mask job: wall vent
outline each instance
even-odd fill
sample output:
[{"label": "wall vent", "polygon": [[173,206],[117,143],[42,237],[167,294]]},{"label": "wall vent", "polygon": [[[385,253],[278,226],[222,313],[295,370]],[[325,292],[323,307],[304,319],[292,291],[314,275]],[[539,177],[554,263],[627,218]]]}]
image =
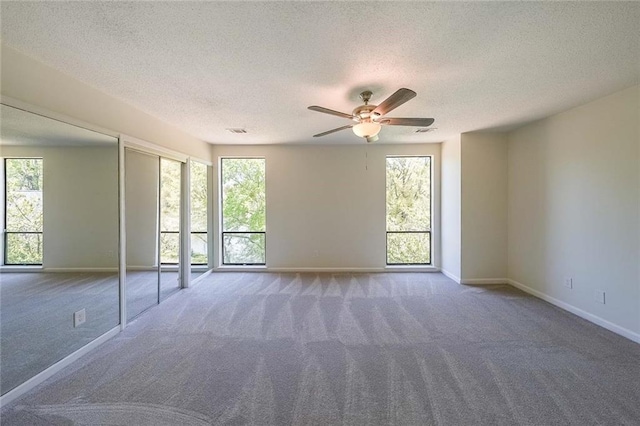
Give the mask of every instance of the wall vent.
[{"label": "wall vent", "polygon": [[416,130],[415,133],[424,133],[431,132],[437,130],[437,128],[420,128]]},{"label": "wall vent", "polygon": [[227,128],[226,130],[231,133],[238,134],[246,134],[247,132],[247,130],[242,128]]}]

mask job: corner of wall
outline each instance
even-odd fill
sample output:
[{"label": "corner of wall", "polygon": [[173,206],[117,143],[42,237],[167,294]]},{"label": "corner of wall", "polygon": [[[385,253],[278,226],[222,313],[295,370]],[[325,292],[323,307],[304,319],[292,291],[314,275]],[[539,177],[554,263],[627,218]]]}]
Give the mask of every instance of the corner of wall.
[{"label": "corner of wall", "polygon": [[475,284],[504,282],[507,274],[507,134],[500,132],[470,132],[461,134],[461,278],[464,283]]},{"label": "corner of wall", "polygon": [[461,137],[459,135],[442,143],[441,148],[441,245],[441,269],[443,273],[455,281],[460,283],[461,267],[461,153]]}]

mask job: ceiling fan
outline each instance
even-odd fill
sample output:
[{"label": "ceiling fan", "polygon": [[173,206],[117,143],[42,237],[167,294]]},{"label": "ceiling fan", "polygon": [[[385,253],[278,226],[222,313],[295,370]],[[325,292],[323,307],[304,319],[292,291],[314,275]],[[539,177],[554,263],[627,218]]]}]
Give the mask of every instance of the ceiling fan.
[{"label": "ceiling fan", "polygon": [[344,113],[318,106],[309,106],[308,109],[349,119],[354,121],[358,124],[350,124],[314,135],[313,137],[319,137],[343,130],[352,128],[354,133],[358,136],[364,138],[369,142],[373,142],[379,140],[378,135],[382,125],[393,125],[406,126],[429,127],[435,120],[431,118],[387,118],[383,116],[416,96],[416,92],[406,88],[401,88],[390,96],[379,105],[370,105],[369,101],[372,95],[372,91],[364,91],[359,95],[364,104],[355,108],[351,114]]}]

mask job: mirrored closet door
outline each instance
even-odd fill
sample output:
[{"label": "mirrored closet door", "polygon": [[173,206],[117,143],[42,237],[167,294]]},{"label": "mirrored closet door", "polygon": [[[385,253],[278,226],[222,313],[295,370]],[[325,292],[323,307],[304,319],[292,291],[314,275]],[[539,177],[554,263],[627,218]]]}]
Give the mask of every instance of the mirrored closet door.
[{"label": "mirrored closet door", "polygon": [[180,272],[181,222],[181,196],[182,174],[182,163],[177,161],[164,158],[160,158],[160,209],[159,213],[160,221],[160,245],[159,249],[161,270],[160,277],[160,294],[161,300],[181,288]]},{"label": "mirrored closet door", "polygon": [[160,157],[152,154],[145,153],[130,149],[125,149],[125,213],[126,235],[126,312],[128,322],[147,309],[159,303],[159,184],[160,172],[159,165]]},{"label": "mirrored closet door", "polygon": [[118,228],[118,138],[62,122],[2,104],[0,116],[0,172],[2,237],[0,244],[2,265],[0,272],[0,390],[3,395],[119,325]]},{"label": "mirrored closet door", "polygon": [[212,249],[212,245],[208,237],[209,222],[211,217],[210,192],[209,182],[211,177],[211,168],[203,163],[191,160],[190,165],[190,243],[191,280],[195,279],[204,273],[209,269],[209,264],[211,257],[210,253]]},{"label": "mirrored closet door", "polygon": [[181,255],[182,193],[182,179],[184,163],[146,152],[125,148],[125,195],[126,249],[127,268],[126,283],[127,319],[130,320],[178,290],[182,287],[181,272]]}]

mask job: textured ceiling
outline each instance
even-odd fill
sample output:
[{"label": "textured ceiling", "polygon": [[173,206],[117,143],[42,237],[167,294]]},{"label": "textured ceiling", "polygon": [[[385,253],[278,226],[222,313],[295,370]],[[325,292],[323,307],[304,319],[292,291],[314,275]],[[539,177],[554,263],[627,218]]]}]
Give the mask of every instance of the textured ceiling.
[{"label": "textured ceiling", "polygon": [[[311,135],[350,123],[346,120],[306,110],[308,105],[319,105],[349,113],[359,104],[358,93],[364,89],[374,90],[374,105],[402,86],[415,90],[418,96],[388,115],[400,117],[434,117],[436,132],[418,133],[412,127],[384,127],[378,143],[442,141],[461,132],[510,127],[541,118],[640,82],[640,3],[602,2],[439,2],[433,3],[379,2],[1,2],[1,32],[3,42],[210,143],[364,143],[348,130],[314,140]],[[247,128],[246,135],[229,134],[225,128]]]}]

